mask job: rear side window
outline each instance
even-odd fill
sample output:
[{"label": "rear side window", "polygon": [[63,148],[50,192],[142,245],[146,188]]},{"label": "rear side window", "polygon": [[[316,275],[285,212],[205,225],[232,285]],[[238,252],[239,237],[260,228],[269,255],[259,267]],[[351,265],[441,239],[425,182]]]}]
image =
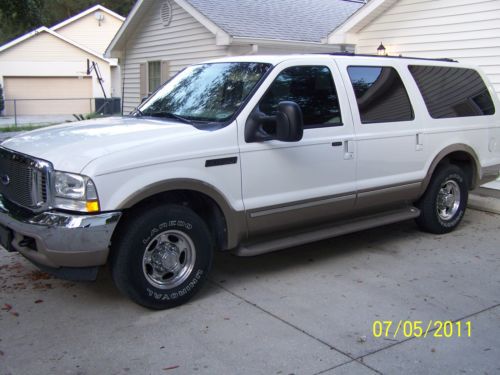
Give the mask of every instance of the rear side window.
[{"label": "rear side window", "polygon": [[286,69],[279,74],[271,85],[269,89],[263,97],[259,105],[259,110],[269,116],[276,115],[279,103],[283,101],[292,101],[297,103],[303,112],[304,128],[332,126],[338,126],[342,125],[341,116],[338,98],[331,71],[327,66],[295,66]]},{"label": "rear side window", "polygon": [[410,65],[409,69],[415,80],[420,90],[430,115],[434,119],[491,115],[495,113],[495,109],[494,104],[485,84],[477,71],[471,69],[433,66]]},{"label": "rear side window", "polygon": [[362,124],[363,123],[382,123],[389,122],[410,121],[414,119],[414,112],[405,87],[397,71],[391,67],[361,66],[349,66],[348,72],[355,94]]}]

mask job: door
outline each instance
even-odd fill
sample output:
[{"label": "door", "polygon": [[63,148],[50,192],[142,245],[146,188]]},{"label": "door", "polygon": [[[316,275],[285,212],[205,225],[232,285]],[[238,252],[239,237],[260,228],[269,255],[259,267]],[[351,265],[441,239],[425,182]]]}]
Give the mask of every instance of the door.
[{"label": "door", "polygon": [[357,179],[358,193],[356,208],[361,210],[412,201],[418,197],[423,176],[421,174],[426,162],[426,152],[424,152],[424,136],[421,132],[421,118],[416,118],[414,109],[422,104],[408,95],[408,84],[411,84],[406,66],[399,62],[388,64],[384,61],[359,58],[353,59],[340,59],[336,61],[344,81],[351,105],[356,137],[357,159]]},{"label": "door", "polygon": [[[277,65],[238,118],[239,135],[242,175],[242,194],[247,216],[249,235],[261,234],[316,224],[336,217],[352,209],[355,199],[356,185],[355,181],[356,165],[353,139],[354,135],[351,115],[337,68],[330,58],[290,61]],[[297,142],[283,142],[275,140],[256,142],[246,142],[244,137],[246,120],[251,112],[257,108],[266,115],[275,115],[280,101],[295,101],[301,108],[304,120],[303,138]],[[266,126],[264,130],[271,135],[273,124]]]},{"label": "door", "polygon": [[[84,114],[93,112],[94,102],[90,99],[92,96],[92,79],[89,77],[4,77],[6,99],[21,99],[16,102],[16,111],[17,115],[47,115]],[[14,115],[14,104],[11,100],[6,103],[6,111],[7,115]]]}]

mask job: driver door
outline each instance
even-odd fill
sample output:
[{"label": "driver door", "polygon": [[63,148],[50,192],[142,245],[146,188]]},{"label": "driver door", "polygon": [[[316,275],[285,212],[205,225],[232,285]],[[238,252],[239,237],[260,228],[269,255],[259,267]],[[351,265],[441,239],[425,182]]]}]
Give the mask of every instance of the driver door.
[{"label": "driver door", "polygon": [[[237,119],[242,175],[242,194],[246,212],[249,235],[262,234],[312,225],[330,220],[353,208],[356,195],[356,157],[352,119],[345,93],[336,65],[329,59],[312,58],[308,60],[290,60],[275,67]],[[244,137],[246,122],[250,114],[256,107],[266,115],[275,115],[280,101],[295,101],[301,108],[304,120],[303,138],[297,142],[283,142],[275,140],[255,142],[246,142]],[[266,124],[264,130],[272,136],[273,130],[272,125]]]}]

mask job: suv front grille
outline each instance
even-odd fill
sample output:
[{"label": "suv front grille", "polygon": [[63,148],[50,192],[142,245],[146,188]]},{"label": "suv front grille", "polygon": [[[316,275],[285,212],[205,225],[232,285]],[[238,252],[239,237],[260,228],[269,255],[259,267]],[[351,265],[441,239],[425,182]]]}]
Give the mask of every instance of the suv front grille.
[{"label": "suv front grille", "polygon": [[48,185],[50,165],[49,163],[21,154],[5,149],[0,147],[0,193],[6,199],[20,206],[36,211],[45,207],[48,203]]}]

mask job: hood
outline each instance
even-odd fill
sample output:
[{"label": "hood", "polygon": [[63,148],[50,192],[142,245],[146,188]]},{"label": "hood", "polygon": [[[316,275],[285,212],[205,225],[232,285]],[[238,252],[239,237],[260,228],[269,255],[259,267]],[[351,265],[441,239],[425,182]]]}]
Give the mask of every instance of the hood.
[{"label": "hood", "polygon": [[90,120],[53,126],[24,133],[4,141],[1,145],[6,148],[51,162],[55,169],[65,171],[79,173],[91,161],[106,155],[148,144],[167,140],[171,142],[203,132],[188,124],[145,118],[123,117],[113,117],[107,118]]}]

